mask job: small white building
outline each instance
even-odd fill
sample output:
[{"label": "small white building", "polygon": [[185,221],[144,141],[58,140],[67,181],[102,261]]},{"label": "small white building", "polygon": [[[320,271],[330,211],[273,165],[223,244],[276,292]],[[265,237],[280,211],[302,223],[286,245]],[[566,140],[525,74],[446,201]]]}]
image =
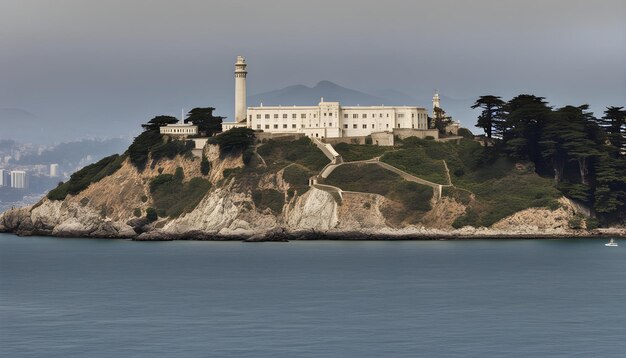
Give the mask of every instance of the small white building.
[{"label": "small white building", "polygon": [[161,134],[174,135],[185,136],[194,135],[198,135],[198,127],[195,125],[187,123],[183,123],[181,124],[178,123],[174,124],[170,124],[160,127],[159,130]]},{"label": "small white building", "polygon": [[11,184],[10,172],[9,171],[4,169],[0,169],[0,186],[10,186]]},{"label": "small white building", "polygon": [[55,164],[50,164],[50,168],[49,175],[51,177],[56,177],[58,176],[58,172],[59,164],[53,163]]},{"label": "small white building", "polygon": [[28,176],[26,172],[24,171],[11,171],[10,174],[11,182],[11,186],[12,188],[23,189],[28,188]]}]

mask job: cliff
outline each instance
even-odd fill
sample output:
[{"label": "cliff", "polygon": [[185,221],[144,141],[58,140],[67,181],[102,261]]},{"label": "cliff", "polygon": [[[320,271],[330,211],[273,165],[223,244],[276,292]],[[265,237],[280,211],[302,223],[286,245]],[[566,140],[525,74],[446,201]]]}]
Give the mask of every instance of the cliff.
[{"label": "cliff", "polygon": [[[329,161],[318,148],[305,138],[296,141],[259,143],[245,150],[226,153],[216,144],[207,144],[203,150],[203,160],[185,151],[157,159],[150,153],[145,167],[137,166],[131,156],[119,157],[119,168],[92,182],[79,192],[69,193],[60,201],[45,197],[37,205],[10,210],[0,215],[0,232],[12,232],[21,235],[37,235],[130,238],[141,240],[186,239],[216,239],[280,240],[300,238],[342,238],[349,239],[372,238],[424,238],[524,236],[531,237],[587,235],[601,232],[585,230],[589,213],[568,199],[555,196],[553,201],[541,201],[534,192],[533,205],[509,208],[512,213],[499,217],[491,211],[506,212],[498,201],[492,201],[492,193],[483,193],[467,179],[458,180],[475,191],[456,186],[444,159],[443,174],[433,173],[431,169],[440,167],[421,161],[424,177],[418,177],[411,166],[402,164],[398,148],[391,151],[396,157],[363,152],[384,150],[379,147],[365,146],[338,146],[343,157],[353,158],[356,152],[375,161],[350,161],[339,166],[326,178],[320,176]],[[504,176],[494,178],[509,187],[509,180],[539,180],[518,165]],[[516,195],[500,192],[499,199],[521,201]],[[396,173],[385,167],[395,164]],[[610,232],[623,235],[623,228]],[[386,165],[376,165],[376,161],[385,161]],[[500,187],[490,184],[494,191]]]}]

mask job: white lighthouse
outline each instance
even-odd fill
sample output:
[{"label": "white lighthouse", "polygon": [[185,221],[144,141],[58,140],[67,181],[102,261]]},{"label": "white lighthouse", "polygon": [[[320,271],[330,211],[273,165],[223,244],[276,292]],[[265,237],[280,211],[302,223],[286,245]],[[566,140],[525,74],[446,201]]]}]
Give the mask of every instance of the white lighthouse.
[{"label": "white lighthouse", "polygon": [[432,100],[433,108],[433,119],[435,116],[435,108],[441,108],[440,105],[440,98],[437,90],[434,95]]},{"label": "white lighthouse", "polygon": [[247,75],[245,59],[241,56],[238,56],[235,66],[235,123],[247,122],[246,91],[246,75]]}]

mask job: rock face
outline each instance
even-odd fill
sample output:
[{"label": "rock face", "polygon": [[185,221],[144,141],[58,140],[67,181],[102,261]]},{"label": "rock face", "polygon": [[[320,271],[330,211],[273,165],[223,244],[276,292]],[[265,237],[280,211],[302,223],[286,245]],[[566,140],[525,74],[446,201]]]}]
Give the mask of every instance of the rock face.
[{"label": "rock face", "polygon": [[[453,229],[452,224],[467,208],[450,197],[433,204],[432,209],[417,221],[413,218],[400,215],[397,203],[381,195],[349,192],[343,194],[341,202],[328,192],[314,188],[295,194],[290,186],[283,178],[283,170],[263,175],[252,187],[240,184],[243,177],[224,177],[224,170],[243,167],[242,156],[220,157],[216,146],[206,145],[204,154],[211,162],[211,170],[205,178],[214,185],[194,209],[176,218],[162,218],[151,224],[144,218],[136,218],[134,212],[138,207],[142,211],[153,205],[149,188],[150,179],[162,173],[173,174],[178,166],[184,169],[185,180],[200,176],[198,159],[179,157],[161,161],[140,172],[127,161],[117,172],[91,185],[83,191],[62,201],[53,201],[45,198],[35,206],[10,210],[0,215],[0,232],[12,232],[22,235],[41,235],[122,238],[133,238],[139,240],[168,240],[175,239],[271,241],[284,241],[294,239],[335,238],[356,239],[425,238],[479,236],[492,237],[512,235],[570,235],[576,233],[569,228],[568,223],[581,210],[565,199],[557,210],[541,208],[528,209],[514,214],[496,223],[490,228],[471,228]],[[282,210],[256,205],[252,192],[254,188],[282,193],[285,199]],[[397,216],[406,217],[397,221]]]}]

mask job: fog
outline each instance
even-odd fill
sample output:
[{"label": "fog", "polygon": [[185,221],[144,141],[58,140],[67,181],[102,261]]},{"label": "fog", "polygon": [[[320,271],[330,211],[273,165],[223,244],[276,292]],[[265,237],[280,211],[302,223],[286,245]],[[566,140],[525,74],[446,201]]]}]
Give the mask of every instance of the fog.
[{"label": "fog", "polygon": [[[310,1],[288,0],[247,1],[177,1],[5,0],[0,3],[0,110],[11,114],[0,117],[0,138],[22,137],[54,141],[86,137],[108,137],[137,134],[140,123],[158,114],[180,115],[181,108],[215,106],[218,114],[233,118],[234,58],[241,54],[248,60],[248,95],[298,84],[313,85],[321,80],[329,80],[346,87],[370,93],[393,88],[419,100],[414,105],[429,107],[434,89],[448,97],[466,101],[483,94],[497,94],[507,99],[522,92],[545,96],[554,106],[589,103],[598,115],[607,105],[626,105],[626,4],[623,0],[579,1],[566,0],[486,1],[368,1]],[[471,126],[474,122],[472,111],[459,116],[464,125]],[[39,130],[21,128],[22,121],[31,121]],[[28,115],[16,118],[16,111]]]}]

